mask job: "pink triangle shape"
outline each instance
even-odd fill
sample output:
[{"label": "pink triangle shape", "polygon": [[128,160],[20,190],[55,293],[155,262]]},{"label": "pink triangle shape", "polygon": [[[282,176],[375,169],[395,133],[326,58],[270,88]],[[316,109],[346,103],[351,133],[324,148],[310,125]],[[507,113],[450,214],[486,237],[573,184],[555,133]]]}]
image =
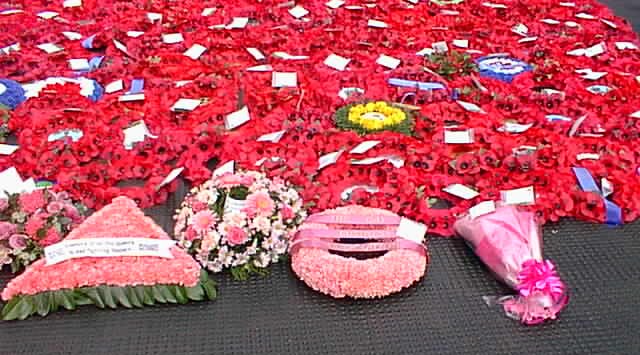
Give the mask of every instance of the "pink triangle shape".
[{"label": "pink triangle shape", "polygon": [[[10,281],[2,293],[2,299],[6,301],[17,295],[26,294],[31,295],[46,291],[103,285],[118,286],[131,286],[164,284],[181,285],[190,287],[198,284],[201,266],[184,250],[174,245],[171,250],[173,259],[154,257],[114,257],[102,258],[88,257],[68,260],[54,265],[46,265],[44,258],[29,265],[23,273]],[[111,203],[89,217],[68,235],[67,239],[130,237],[140,237],[162,239],[170,239],[166,232],[149,217],[144,214],[130,198],[118,197]]]}]

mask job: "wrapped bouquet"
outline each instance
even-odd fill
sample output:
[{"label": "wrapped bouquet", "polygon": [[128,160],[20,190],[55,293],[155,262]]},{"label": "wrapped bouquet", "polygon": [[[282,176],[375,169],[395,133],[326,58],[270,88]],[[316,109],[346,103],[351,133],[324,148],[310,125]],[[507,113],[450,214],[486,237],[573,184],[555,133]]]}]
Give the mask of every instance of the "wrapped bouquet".
[{"label": "wrapped bouquet", "polygon": [[548,319],[554,319],[568,302],[568,295],[565,285],[557,274],[554,264],[542,257],[542,240],[540,226],[536,221],[533,213],[520,211],[514,206],[503,206],[490,213],[475,217],[466,214],[453,225],[456,231],[473,249],[476,254],[496,276],[499,280],[518,291],[517,295],[498,298],[485,298],[489,302],[502,304],[507,315],[528,325],[540,323]]}]

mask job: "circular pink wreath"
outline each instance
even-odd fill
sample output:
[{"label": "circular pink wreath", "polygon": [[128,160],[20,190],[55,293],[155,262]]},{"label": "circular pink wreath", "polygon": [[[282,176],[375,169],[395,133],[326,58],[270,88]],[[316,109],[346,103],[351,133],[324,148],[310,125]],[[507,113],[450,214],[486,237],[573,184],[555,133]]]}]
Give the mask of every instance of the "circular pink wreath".
[{"label": "circular pink wreath", "polygon": [[[292,269],[307,285],[316,290],[336,298],[350,297],[355,298],[370,298],[383,297],[399,291],[410,286],[424,276],[429,259],[426,247],[420,246],[423,250],[419,251],[412,248],[399,248],[390,250],[380,257],[367,259],[357,259],[353,257],[347,257],[331,253],[328,248],[305,245],[298,247],[294,239],[291,252]],[[359,206],[348,206],[322,212],[309,218],[313,221],[315,217],[326,215],[348,215],[385,216],[399,218],[395,213],[384,210]],[[306,222],[300,228],[299,233],[305,230],[318,230],[343,229],[357,227],[363,227],[363,225],[342,225],[313,222]],[[367,226],[375,230],[396,230],[397,225]]]}]

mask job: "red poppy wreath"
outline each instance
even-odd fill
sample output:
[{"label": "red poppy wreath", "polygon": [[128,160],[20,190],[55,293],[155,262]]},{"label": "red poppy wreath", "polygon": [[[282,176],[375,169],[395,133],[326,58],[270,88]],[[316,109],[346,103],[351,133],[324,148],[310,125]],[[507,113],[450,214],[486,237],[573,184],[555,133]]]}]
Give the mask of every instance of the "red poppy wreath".
[{"label": "red poppy wreath", "polygon": [[374,298],[387,296],[410,286],[424,276],[429,260],[427,248],[423,241],[426,227],[385,210],[353,205],[311,215],[301,227],[294,239],[291,248],[292,270],[311,288],[336,298],[350,297],[355,298]]}]

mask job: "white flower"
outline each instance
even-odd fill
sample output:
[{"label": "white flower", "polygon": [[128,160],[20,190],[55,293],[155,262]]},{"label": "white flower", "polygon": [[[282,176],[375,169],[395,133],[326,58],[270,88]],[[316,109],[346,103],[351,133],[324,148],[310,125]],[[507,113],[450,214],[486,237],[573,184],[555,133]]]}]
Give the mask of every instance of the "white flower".
[{"label": "white flower", "polygon": [[278,254],[282,254],[286,253],[288,247],[288,243],[284,241],[280,240],[278,240],[274,245],[273,251]]},{"label": "white flower", "polygon": [[203,250],[211,250],[216,249],[219,245],[219,244],[221,237],[216,231],[210,230],[203,236],[200,247]]},{"label": "white flower", "polygon": [[246,264],[249,260],[249,256],[245,253],[241,253],[243,254],[236,254],[236,257],[232,264],[232,266],[238,266]]},{"label": "white flower", "polygon": [[252,221],[251,228],[266,235],[270,235],[271,223],[269,219],[270,218],[258,216]]},{"label": "white flower", "polygon": [[226,267],[231,265],[232,261],[233,261],[234,253],[231,249],[230,251],[227,246],[223,246],[218,252],[218,259],[221,264]]},{"label": "white flower", "polygon": [[230,225],[235,227],[242,228],[246,226],[247,221],[247,217],[245,213],[243,212],[238,212],[240,211],[236,212],[225,213],[223,220],[229,224]]},{"label": "white flower", "polygon": [[286,226],[283,224],[281,219],[277,219],[279,220],[274,221],[271,228],[271,235],[275,237],[279,237],[284,236],[287,230]]},{"label": "white flower", "polygon": [[201,202],[207,204],[214,204],[217,199],[217,192],[216,190],[208,189],[204,189],[196,194],[196,199]]},{"label": "white flower", "polygon": [[265,253],[261,253],[257,255],[257,256],[253,261],[253,262],[256,267],[263,268],[267,266],[268,266],[271,261],[271,259],[269,255]]},{"label": "white flower", "polygon": [[213,260],[215,261],[211,261],[206,264],[206,268],[215,273],[219,272],[223,270],[224,266],[220,261],[221,260]]},{"label": "white flower", "polygon": [[272,250],[273,249],[276,242],[277,242],[277,238],[272,236],[270,236],[262,241],[261,245],[262,249],[268,250]]}]

